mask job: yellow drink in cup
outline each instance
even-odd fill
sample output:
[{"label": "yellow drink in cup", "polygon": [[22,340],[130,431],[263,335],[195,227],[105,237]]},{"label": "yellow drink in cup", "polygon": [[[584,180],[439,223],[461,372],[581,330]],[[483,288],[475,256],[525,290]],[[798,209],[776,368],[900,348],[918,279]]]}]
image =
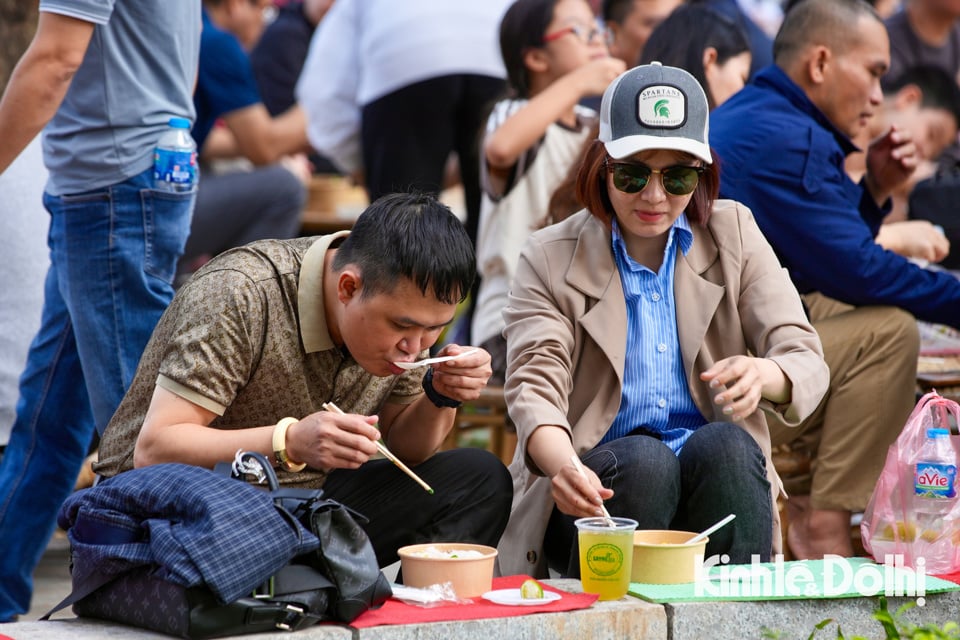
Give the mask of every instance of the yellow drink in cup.
[{"label": "yellow drink in cup", "polygon": [[593,517],[577,519],[581,580],[584,592],[598,594],[600,600],[616,600],[625,596],[629,586],[632,566],[633,544],[633,534],[637,526],[637,521],[625,518],[614,518]]}]

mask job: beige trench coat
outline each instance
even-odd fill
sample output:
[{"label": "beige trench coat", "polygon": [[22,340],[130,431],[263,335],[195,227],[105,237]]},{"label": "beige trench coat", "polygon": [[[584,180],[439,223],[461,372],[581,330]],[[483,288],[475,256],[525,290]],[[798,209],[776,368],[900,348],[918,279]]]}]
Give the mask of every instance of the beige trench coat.
[{"label": "beige trench coat", "polygon": [[[621,283],[612,253],[610,231],[584,210],[561,223],[536,232],[525,245],[505,315],[508,346],[508,368],[505,395],[511,419],[518,429],[518,446],[510,468],[514,483],[514,499],[509,523],[499,545],[499,571],[505,575],[525,573],[541,578],[548,575],[541,542],[554,503],[550,494],[551,484],[527,455],[527,441],[539,425],[557,425],[568,430],[575,450],[581,455],[597,445],[619,411],[626,346],[626,308]],[[793,385],[791,403],[775,406],[764,400],[760,408],[780,414],[786,423],[795,426],[814,411],[828,387],[829,374],[817,335],[807,320],[796,289],[759,230],[749,210],[738,202],[717,200],[707,228],[693,225],[694,243],[686,256],[678,252],[674,284],[679,341],[691,396],[704,417],[712,421],[725,420],[698,374],[725,357],[750,353],[776,361]],[[742,422],[743,428],[756,440],[766,457],[773,503],[782,487],[770,460],[770,439],[763,413],[758,411]],[[780,521],[774,507],[773,552],[780,551]]]}]

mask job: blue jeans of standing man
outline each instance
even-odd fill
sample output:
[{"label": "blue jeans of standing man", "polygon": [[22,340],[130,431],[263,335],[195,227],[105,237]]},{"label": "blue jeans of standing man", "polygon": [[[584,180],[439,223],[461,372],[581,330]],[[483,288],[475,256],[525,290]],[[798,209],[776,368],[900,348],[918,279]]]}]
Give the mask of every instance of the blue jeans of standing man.
[{"label": "blue jeans of standing man", "polygon": [[73,488],[95,426],[101,434],[129,386],[143,350],[156,324],[172,297],[175,268],[186,242],[195,193],[173,194],[152,190],[152,169],[115,185],[82,194],[43,197],[51,218],[48,241],[51,263],[46,279],[40,330],[32,342],[20,384],[16,418],[0,469],[0,623],[28,610],[32,589],[32,575],[56,523],[57,510]]},{"label": "blue jeans of standing man", "polygon": [[[612,515],[636,519],[639,529],[670,529],[696,532],[705,529],[730,513],[736,514],[736,520],[710,536],[705,556],[726,554],[730,563],[748,563],[754,553],[769,561],[772,547],[772,502],[769,482],[766,476],[765,458],[760,447],[746,431],[731,423],[717,422],[700,426],[686,442],[678,455],[652,435],[629,435],[596,447],[582,457],[582,462],[597,474],[603,486],[614,489],[614,496],[604,504]],[[569,577],[580,577],[575,519],[554,508],[544,542],[550,567]]]}]

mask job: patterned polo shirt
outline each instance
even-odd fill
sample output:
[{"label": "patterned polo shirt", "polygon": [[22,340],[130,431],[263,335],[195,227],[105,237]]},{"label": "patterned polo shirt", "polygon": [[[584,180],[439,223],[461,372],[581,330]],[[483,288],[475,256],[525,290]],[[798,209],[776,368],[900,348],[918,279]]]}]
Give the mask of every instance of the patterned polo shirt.
[{"label": "patterned polo shirt", "polygon": [[[326,323],[323,301],[323,267],[326,251],[347,235],[348,231],[328,236],[256,242],[222,254],[200,269],[177,293],[156,328],[146,348],[132,384],[101,439],[96,471],[108,477],[133,468],[133,449],[156,385],[217,414],[209,426],[220,429],[236,429],[274,424],[287,415],[300,418],[321,410],[324,402],[333,401],[346,412],[367,415],[376,414],[384,403],[411,403],[421,394],[422,370],[409,371],[399,376],[377,377],[367,372],[344,350],[334,345]],[[322,485],[324,474],[308,469],[294,475],[278,470],[281,483],[314,487]]]}]

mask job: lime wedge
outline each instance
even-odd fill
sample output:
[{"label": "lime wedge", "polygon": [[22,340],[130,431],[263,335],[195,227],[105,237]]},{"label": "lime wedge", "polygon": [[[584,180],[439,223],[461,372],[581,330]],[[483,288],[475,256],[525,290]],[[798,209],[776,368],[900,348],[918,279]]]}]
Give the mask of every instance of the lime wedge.
[{"label": "lime wedge", "polygon": [[520,590],[521,599],[542,599],[544,596],[544,592],[542,586],[535,580],[530,579],[522,583]]}]

